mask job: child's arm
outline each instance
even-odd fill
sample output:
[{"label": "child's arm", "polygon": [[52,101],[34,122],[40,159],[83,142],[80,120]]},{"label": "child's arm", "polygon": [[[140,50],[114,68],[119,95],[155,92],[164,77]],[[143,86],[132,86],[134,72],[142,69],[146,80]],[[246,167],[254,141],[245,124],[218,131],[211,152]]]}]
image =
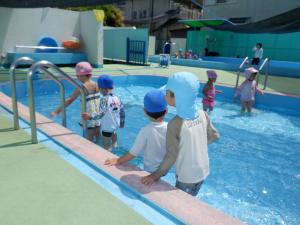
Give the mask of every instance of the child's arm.
[{"label": "child's arm", "polygon": [[[79,89],[75,89],[71,96],[66,100],[65,101],[65,107],[67,107],[71,104],[72,104],[73,101],[77,99],[76,98],[80,95],[80,93]],[[55,116],[61,112],[62,111],[62,107],[61,106],[59,107],[54,111],[50,112],[51,117],[52,116]]]},{"label": "child's arm", "polygon": [[127,153],[123,156],[119,158],[115,158],[107,159],[104,164],[105,165],[111,166],[116,165],[120,165],[133,159],[134,157],[135,159],[135,156],[128,152],[129,153]]},{"label": "child's arm", "polygon": [[214,142],[218,139],[219,139],[220,136],[218,130],[214,127],[209,118],[208,114],[205,112],[204,111],[207,121],[207,143],[210,144]]},{"label": "child's arm", "polygon": [[104,164],[110,166],[115,165],[119,165],[129,161],[142,153],[142,152],[145,147],[147,140],[146,141],[147,135],[144,128],[142,128],[139,132],[132,147],[130,151],[123,156],[119,158],[114,158],[106,160]]},{"label": "child's arm", "polygon": [[166,145],[166,154],[158,169],[154,172],[149,175],[142,178],[141,182],[145,185],[150,185],[154,182],[160,179],[160,177],[165,175],[176,161],[180,149],[179,146],[179,138],[183,120],[176,117],[174,121],[169,122],[167,130]]},{"label": "child's arm", "polygon": [[247,80],[245,80],[237,89],[235,93],[234,98],[235,98],[240,95],[241,90],[242,90]]},{"label": "child's arm", "polygon": [[208,97],[207,94],[209,90],[209,87],[206,83],[202,91],[202,94],[207,97]]},{"label": "child's arm", "polygon": [[262,95],[264,94],[264,92],[258,88],[257,87],[256,85],[256,92]]}]

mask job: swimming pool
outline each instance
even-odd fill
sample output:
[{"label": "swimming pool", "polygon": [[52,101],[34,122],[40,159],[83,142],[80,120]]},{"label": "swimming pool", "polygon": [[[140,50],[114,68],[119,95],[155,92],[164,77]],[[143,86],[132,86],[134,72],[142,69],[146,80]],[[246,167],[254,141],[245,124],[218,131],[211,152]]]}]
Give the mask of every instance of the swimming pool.
[{"label": "swimming pool", "polygon": [[[172,65],[177,65],[195,67],[215,69],[221,70],[234,71],[238,71],[241,64],[244,58],[222,57],[203,57],[199,60],[187,59],[181,59],[171,58]],[[270,59],[270,63],[269,72],[272,76],[291,77],[298,78],[300,77],[299,72],[300,66],[300,62],[283,61],[275,60]],[[149,62],[159,63],[159,56],[154,55],[148,57]],[[262,71],[264,73],[265,71],[265,67]]]},{"label": "swimming pool", "polygon": [[[281,110],[273,109],[270,103],[270,109],[257,109],[253,116],[239,116],[239,106],[229,103],[223,99],[217,105],[215,110],[211,115],[212,120],[221,133],[221,137],[219,141],[209,147],[211,173],[197,197],[213,206],[250,224],[300,224],[300,219],[298,214],[300,202],[300,167],[299,163],[300,157],[300,120],[299,111],[292,113],[287,110],[288,114],[283,114]],[[120,148],[116,150],[116,154],[120,155],[130,148],[139,129],[149,122],[143,115],[142,103],[144,94],[150,89],[159,87],[166,82],[166,78],[145,76],[127,76],[125,77],[114,77],[116,88],[115,92],[121,96],[126,110],[126,127],[119,130],[119,144]],[[58,103],[57,89],[55,84],[49,85],[50,81],[36,81],[35,87],[37,111],[45,115],[55,108]],[[79,102],[75,102],[68,109],[68,127],[81,135],[81,129],[78,124],[79,116]],[[19,101],[27,103],[25,84],[19,83],[18,88]],[[174,185],[174,169],[163,179]],[[167,120],[174,116],[175,110],[170,108]],[[138,166],[142,166],[140,157],[133,162]],[[6,93],[8,88],[2,88]],[[55,121],[60,122],[59,116]],[[72,90],[67,87],[68,93]],[[224,96],[231,95],[225,92]]]}]

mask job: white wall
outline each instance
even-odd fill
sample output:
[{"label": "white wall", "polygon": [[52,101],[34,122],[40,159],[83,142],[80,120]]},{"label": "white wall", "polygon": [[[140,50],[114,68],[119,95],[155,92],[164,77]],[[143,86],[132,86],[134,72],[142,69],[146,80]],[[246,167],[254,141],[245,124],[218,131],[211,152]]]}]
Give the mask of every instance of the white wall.
[{"label": "white wall", "polygon": [[80,37],[84,45],[83,51],[87,54],[90,62],[95,65],[103,65],[103,34],[102,23],[97,22],[92,11],[84,12],[77,12],[52,8],[36,8],[32,9],[16,8],[13,9],[9,8],[0,7],[0,54],[4,54],[15,51],[14,47],[17,45],[37,45],[39,41],[42,37],[49,36],[54,38],[60,47],[63,40],[67,40],[73,36]]},{"label": "white wall", "polygon": [[[45,36],[49,36],[54,38],[60,46],[62,41],[68,39],[73,36],[79,36],[79,32],[80,32],[78,20],[79,16],[79,12],[75,12],[57,9],[49,8],[25,9],[16,9],[0,8],[0,22],[1,37],[3,40],[0,46],[2,52],[7,52],[14,51],[14,45],[37,45],[40,39]],[[2,24],[2,20],[5,21]]]},{"label": "white wall", "polygon": [[99,66],[103,64],[103,24],[96,21],[95,17],[92,11],[89,11],[85,12],[81,12],[80,17],[80,24],[81,38],[83,42],[84,50],[88,54],[88,58],[89,62],[93,64],[95,66]]}]

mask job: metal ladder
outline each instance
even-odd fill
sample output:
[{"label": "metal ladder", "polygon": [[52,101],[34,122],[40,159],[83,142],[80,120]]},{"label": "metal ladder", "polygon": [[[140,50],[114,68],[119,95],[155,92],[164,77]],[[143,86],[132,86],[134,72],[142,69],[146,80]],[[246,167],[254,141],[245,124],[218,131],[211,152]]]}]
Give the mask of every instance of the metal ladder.
[{"label": "metal ladder", "polygon": [[[35,105],[33,87],[33,78],[34,74],[38,71],[42,71],[52,78],[60,87],[60,94],[62,114],[62,122],[63,126],[66,126],[66,121],[65,98],[65,89],[63,84],[58,77],[48,70],[50,68],[54,70],[68,81],[74,86],[79,89],[81,96],[81,112],[86,112],[86,98],[85,100],[86,93],[85,88],[81,85],[80,85],[72,78],[52,63],[44,60],[34,63],[34,61],[27,57],[23,57],[18,59],[11,65],[10,72],[11,82],[12,98],[12,102],[14,117],[14,129],[19,129],[19,123],[18,119],[19,117],[18,112],[16,92],[16,87],[15,70],[17,66],[21,63],[28,62],[26,63],[34,64],[30,68],[27,74],[28,96],[30,115],[31,136],[31,140],[33,144],[38,143],[37,137],[36,120],[35,109]],[[83,121],[83,134],[85,137],[86,131],[86,123],[87,122]]]},{"label": "metal ladder", "polygon": [[[265,79],[263,89],[265,90],[267,84],[269,73],[269,59],[267,58],[265,58],[263,62],[259,68],[258,69],[259,73],[258,71],[257,80],[257,86],[259,82],[259,76],[261,72],[265,67],[266,65],[265,75]],[[240,74],[243,70],[244,65],[245,65],[249,58],[247,57],[245,57],[243,61],[240,65],[237,73],[237,77],[235,87],[236,90],[238,87],[239,82]]]},{"label": "metal ladder", "polygon": [[[13,111],[14,129],[17,130],[19,129],[19,116],[17,104],[16,83],[16,78],[15,71],[18,66],[23,63],[26,63],[33,64],[34,62],[35,61],[28,57],[21,57],[13,62],[9,70],[11,82],[11,96]],[[64,86],[60,80],[57,77],[50,73],[46,73],[59,85],[60,89],[60,94],[62,110],[62,122],[63,126],[66,126],[66,121],[65,104],[65,90]],[[31,131],[31,140],[33,144],[37,143],[36,124],[35,117],[30,117]],[[29,90],[29,96],[34,94],[32,94],[32,88],[30,92]],[[28,79],[28,74],[27,76],[27,81]],[[32,81],[32,76],[31,78],[31,83]]]},{"label": "metal ladder", "polygon": [[[52,73],[48,70],[50,68],[54,70],[60,75],[63,77],[74,86],[74,87],[79,89],[81,97],[81,113],[87,112],[86,111],[86,93],[87,95],[86,89],[82,86],[84,85],[80,85],[71,77],[52,63],[48,61],[42,60],[32,65],[28,73],[27,79],[29,96],[28,94],[30,112],[30,116],[32,135],[32,142],[37,144],[36,131],[35,106],[33,91],[33,80],[32,78],[34,73],[39,70],[42,70],[53,78],[54,76],[57,80],[57,77]],[[86,121],[82,121],[83,129],[83,135],[85,138],[86,134],[87,125],[86,127]],[[65,107],[64,102],[63,103],[63,107]]]}]

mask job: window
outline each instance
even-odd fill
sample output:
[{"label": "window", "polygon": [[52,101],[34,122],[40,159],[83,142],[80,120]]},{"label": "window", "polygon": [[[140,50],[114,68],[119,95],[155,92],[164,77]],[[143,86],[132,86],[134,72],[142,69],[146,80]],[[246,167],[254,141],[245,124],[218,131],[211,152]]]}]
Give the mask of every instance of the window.
[{"label": "window", "polygon": [[147,16],[147,10],[142,10],[144,11],[140,11],[139,14],[139,18],[142,19],[146,18]]},{"label": "window", "polygon": [[137,11],[133,11],[133,15],[132,16],[135,21],[137,18]]},{"label": "window", "polygon": [[147,16],[147,10],[143,10],[143,18],[146,18]]}]

